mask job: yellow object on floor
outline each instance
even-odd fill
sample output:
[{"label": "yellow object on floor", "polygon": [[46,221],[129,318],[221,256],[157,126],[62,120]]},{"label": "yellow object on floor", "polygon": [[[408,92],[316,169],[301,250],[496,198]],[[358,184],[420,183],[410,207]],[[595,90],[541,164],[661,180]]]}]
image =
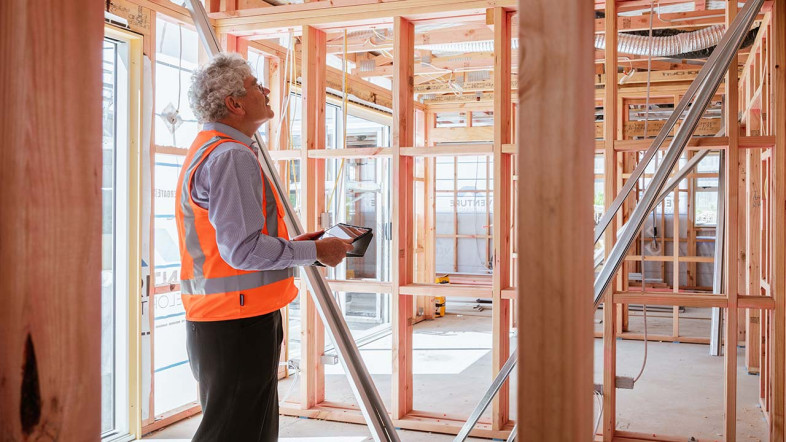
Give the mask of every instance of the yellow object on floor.
[{"label": "yellow object on floor", "polygon": [[436,308],[435,313],[435,317],[444,317],[445,313],[446,297],[442,296],[439,296],[435,297],[435,306]]}]

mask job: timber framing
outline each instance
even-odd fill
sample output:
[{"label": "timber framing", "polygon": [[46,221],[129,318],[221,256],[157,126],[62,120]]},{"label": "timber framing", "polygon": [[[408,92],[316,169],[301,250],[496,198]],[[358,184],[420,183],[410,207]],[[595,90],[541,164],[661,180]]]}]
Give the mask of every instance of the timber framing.
[{"label": "timber framing", "polygon": [[[210,18],[225,47],[248,57],[250,51],[262,55],[276,110],[290,96],[303,100],[300,133],[294,132],[289,112],[268,124],[271,157],[279,162],[281,177],[299,174],[293,185],[307,231],[322,229],[329,163],[383,161],[390,164],[391,226],[390,279],[331,279],[334,291],[389,294],[392,333],[390,410],[394,422],[399,428],[456,434],[467,416],[443,416],[439,410],[418,410],[413,372],[413,336],[416,322],[433,317],[434,296],[492,300],[491,382],[516,344],[521,356],[516,392],[505,384],[493,402],[489,419],[480,421],[472,436],[502,439],[517,425],[521,440],[587,440],[592,424],[592,313],[589,303],[592,180],[593,155],[600,165],[593,175],[603,190],[602,203],[608,207],[663,123],[638,117],[649,92],[651,103],[669,108],[678,102],[702,67],[685,61],[656,60],[647,76],[646,59],[617,53],[617,33],[648,30],[650,17],[619,15],[649,7],[649,0],[543,2],[534,0],[336,0],[243,9],[235,2],[210,2]],[[656,213],[664,228],[648,239],[660,246],[657,255],[633,247],[604,298],[603,323],[593,335],[603,343],[603,417],[595,440],[685,440],[689,435],[669,435],[668,422],[656,436],[618,429],[617,373],[618,339],[644,339],[630,328],[629,305],[647,304],[669,307],[673,331],[649,339],[706,344],[708,336],[685,336],[679,307],[724,309],[727,348],[745,343],[745,368],[760,375],[759,399],[773,441],[784,439],[786,356],[786,116],[786,4],[775,0],[757,18],[762,30],[752,46],[739,53],[739,63],[731,67],[713,102],[726,102],[724,110],[704,117],[686,149],[685,159],[707,150],[726,152],[727,222],[726,288],[718,293],[699,283],[699,269],[715,261],[698,250],[714,242],[715,226],[696,223],[696,193],[700,180],[715,180],[720,172],[692,172],[668,197],[676,208],[667,232],[665,204]],[[436,233],[436,163],[466,157],[481,157],[488,163],[487,230],[475,236],[486,240],[491,272],[482,276],[455,275],[450,284],[436,284],[437,238],[458,241],[459,234]],[[325,390],[325,334],[310,296],[301,296],[301,355],[301,374],[298,394],[281,403],[282,414],[357,423],[364,422],[356,405],[331,401]],[[326,106],[340,104],[344,87],[350,97],[349,114],[390,127],[390,143],[356,148],[326,148]],[[119,4],[138,6],[145,15],[133,24],[144,37],[145,52],[155,65],[156,17],[191,26],[186,10],[166,0],[115,0]],[[653,18],[653,27],[689,30],[728,22],[736,8],[666,13]],[[727,351],[725,356],[723,431],[726,440],[736,440],[736,351]],[[467,57],[436,55],[418,45],[491,42],[494,48]],[[146,418],[142,432],[148,432],[200,411],[195,403]],[[630,280],[633,273],[645,274],[645,266],[663,274],[663,283]],[[612,233],[625,223],[636,199],[634,195],[608,228]],[[544,18],[557,16],[572,32],[541,26]],[[152,145],[153,153],[183,156],[183,148]],[[592,49],[593,34],[605,34],[609,44],[603,52]],[[327,61],[343,60],[346,29],[348,74]],[[152,287],[152,293],[173,293],[180,288],[175,284]],[[609,233],[601,240],[608,253],[617,238]],[[460,116],[461,124],[443,125],[445,115]],[[687,268],[685,279],[675,270],[667,278],[667,268]],[[291,52],[277,39],[292,36]],[[660,0],[659,5],[673,5],[686,0]],[[373,70],[360,69],[361,63],[374,61]],[[604,12],[607,18],[593,18],[592,9]],[[518,399],[518,416],[511,412],[511,402]],[[493,123],[477,124],[477,119],[491,116]],[[385,38],[368,37],[369,30]]]}]

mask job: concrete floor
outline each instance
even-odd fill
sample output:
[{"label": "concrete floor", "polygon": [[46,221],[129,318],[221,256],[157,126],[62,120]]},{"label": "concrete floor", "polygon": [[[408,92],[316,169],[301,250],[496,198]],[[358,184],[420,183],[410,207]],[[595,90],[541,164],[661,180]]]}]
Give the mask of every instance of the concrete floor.
[{"label": "concrete floor", "polygon": [[[723,358],[709,356],[707,345],[649,342],[646,369],[633,390],[618,390],[617,413],[618,429],[623,430],[706,440],[723,440]],[[414,401],[416,410],[440,411],[446,415],[467,416],[491,380],[491,319],[489,310],[478,312],[466,307],[454,309],[447,317],[416,324],[414,336]],[[369,434],[365,426],[281,416],[281,438],[286,441],[311,440],[321,442],[336,440],[351,442],[363,440]],[[757,404],[758,376],[748,375],[742,364],[745,349],[738,349],[738,440],[767,440],[767,425]],[[390,335],[363,346],[361,352],[387,406],[390,398]],[[617,376],[635,376],[641,368],[644,352],[644,342],[618,340]],[[334,402],[355,403],[340,366],[326,366],[326,400]],[[706,312],[697,310],[687,312],[680,322],[681,335],[706,336],[709,327]],[[199,415],[149,436],[155,439],[189,439],[198,425]],[[648,329],[651,333],[670,332],[670,315],[648,314]],[[452,441],[450,436],[401,430],[402,441]],[[299,383],[294,376],[279,383],[279,397],[294,400],[298,397]],[[602,340],[595,339],[595,383],[601,383],[603,374]],[[644,329],[641,313],[631,313],[631,330]],[[514,370],[512,390],[517,387]],[[515,399],[510,406],[515,417]],[[516,340],[514,336],[510,341],[514,347]]]}]

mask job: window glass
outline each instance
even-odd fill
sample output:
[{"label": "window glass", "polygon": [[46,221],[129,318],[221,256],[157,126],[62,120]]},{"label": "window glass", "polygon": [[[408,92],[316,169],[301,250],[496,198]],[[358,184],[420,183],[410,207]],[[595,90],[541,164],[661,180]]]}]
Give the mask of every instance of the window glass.
[{"label": "window glass", "polygon": [[493,126],[494,120],[493,111],[472,111],[472,126],[474,127]]},{"label": "window glass", "polygon": [[[331,225],[340,222],[373,228],[374,237],[364,257],[350,258],[331,271],[336,279],[366,279],[389,280],[390,264],[389,250],[390,210],[390,159],[372,158],[370,159],[350,159],[326,161],[325,201],[327,210],[331,215]],[[365,147],[389,147],[389,126],[350,115],[347,119],[347,149]],[[326,120],[329,136],[331,126],[338,133],[344,132],[341,126],[342,113],[340,107],[328,105],[328,115],[334,114],[334,120]]]},{"label": "window glass", "polygon": [[128,159],[129,153],[129,51],[127,42],[106,37],[103,43],[102,83],[103,125],[102,150],[103,161],[101,187],[102,198],[101,313],[101,426],[102,439],[128,434],[128,285],[129,258],[127,253],[129,237],[128,227],[129,187]]},{"label": "window glass", "polygon": [[290,142],[289,149],[300,149],[302,145],[302,134],[301,130],[302,114],[302,98],[300,95],[292,93],[289,98],[288,109],[290,120]]},{"label": "window glass", "polygon": [[186,347],[186,326],[185,313],[181,300],[180,291],[154,295],[154,336],[155,340],[154,351],[154,408],[156,416],[197,401],[197,384],[190,369]]},{"label": "window glass", "polygon": [[161,146],[190,147],[199,129],[188,100],[188,90],[191,83],[191,74],[198,64],[198,41],[197,32],[157,17],[156,25],[155,108],[155,143]]},{"label": "window glass", "polygon": [[490,274],[493,250],[492,241],[493,204],[492,159],[486,156],[461,156],[457,157],[437,157],[435,171],[436,180],[435,209],[436,249],[436,269],[438,273]]},{"label": "window glass", "polygon": [[115,306],[115,243],[114,239],[115,223],[115,184],[116,102],[116,87],[117,43],[111,40],[104,40],[103,55],[103,140],[102,196],[102,270],[101,274],[102,288],[102,319],[101,352],[102,403],[101,426],[102,434],[114,429],[115,423],[114,405],[115,401],[115,371],[116,367],[114,358],[115,320],[114,314]]},{"label": "window glass", "polygon": [[154,199],[155,239],[155,285],[179,284],[180,257],[177,228],[175,220],[176,190],[178,176],[183,164],[185,157],[180,155],[156,154],[155,159]]},{"label": "window glass", "polygon": [[[197,385],[190,371],[185,343],[185,313],[179,291],[169,292],[165,289],[154,296],[152,310],[154,317],[154,358],[154,405],[155,415],[159,415],[197,400]],[[154,225],[155,231],[154,254],[155,285],[164,287],[180,283],[180,256],[175,215],[177,179],[185,158],[181,155],[156,154],[154,168]]]},{"label": "window glass", "polygon": [[466,112],[442,112],[435,114],[436,124],[436,128],[461,127],[466,127]]},{"label": "window glass", "polygon": [[376,147],[390,147],[390,127],[362,118],[348,115],[347,140],[347,148]]}]

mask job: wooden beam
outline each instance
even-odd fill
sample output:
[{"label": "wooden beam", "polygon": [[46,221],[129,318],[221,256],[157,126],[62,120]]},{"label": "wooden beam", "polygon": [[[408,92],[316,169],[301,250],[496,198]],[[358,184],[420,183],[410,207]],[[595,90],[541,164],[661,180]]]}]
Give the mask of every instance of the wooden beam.
[{"label": "wooden beam", "polygon": [[[725,149],[729,146],[729,141],[728,137],[692,137],[689,141],[686,149],[690,150],[698,148],[705,149]],[[775,143],[775,137],[771,136],[747,136],[738,138],[738,147],[746,149],[771,148]],[[644,151],[652,144],[652,140],[619,140],[615,141],[614,145],[615,151]],[[669,146],[666,141],[660,150],[664,150]]]},{"label": "wooden beam", "polygon": [[[520,145],[517,170],[539,172],[518,174],[518,247],[519,303],[518,380],[518,431],[529,440],[586,440],[592,430],[592,373],[593,369],[592,304],[587,296],[592,292],[592,216],[593,150],[584,148],[593,138],[592,37],[592,5],[582,0],[551,2],[520,0],[519,10],[528,12],[519,16],[519,114]],[[539,67],[556,62],[562,69],[548,71]],[[565,109],[558,119],[543,109]],[[560,26],[550,26],[548,17],[560,17]]]},{"label": "wooden beam", "polygon": [[[454,93],[458,90],[456,86],[449,83],[441,82],[433,82],[429,83],[423,83],[416,86],[415,91],[416,94],[429,94],[450,93]],[[494,91],[494,84],[492,80],[484,80],[482,81],[466,81],[460,85],[460,90],[465,93],[473,92]],[[517,89],[518,85],[517,76],[513,76],[509,82],[512,91]],[[473,101],[477,100],[477,98],[473,96]]]},{"label": "wooden beam", "polygon": [[[511,155],[503,152],[503,146],[512,142],[511,123],[512,110],[510,81],[511,77],[511,60],[513,56],[511,48],[511,14],[501,7],[489,9],[494,21],[494,104],[493,165],[494,169],[493,194],[493,254],[494,258],[492,284],[492,326],[493,330],[492,361],[492,376],[497,376],[510,355],[510,300],[502,298],[502,290],[510,287],[510,257],[512,252],[510,233],[512,222],[511,206],[510,202],[512,181],[511,176]],[[502,429],[509,421],[509,406],[510,398],[509,383],[505,382],[492,403],[492,428],[496,430]]]},{"label": "wooden beam", "polygon": [[392,145],[392,222],[395,227],[391,248],[392,252],[392,277],[394,293],[392,299],[393,354],[394,358],[391,382],[391,390],[393,394],[391,412],[394,419],[402,419],[413,407],[412,362],[412,326],[409,319],[412,315],[413,307],[413,295],[399,295],[399,288],[413,282],[413,261],[414,257],[413,226],[413,183],[414,161],[412,157],[401,156],[401,147],[414,145],[415,132],[413,78],[414,50],[413,41],[415,24],[401,17],[394,17],[394,45],[393,108]]},{"label": "wooden beam", "polygon": [[774,59],[774,81],[775,95],[773,119],[776,139],[775,147],[772,151],[772,181],[773,199],[771,219],[772,251],[771,260],[771,291],[776,303],[771,339],[770,355],[772,367],[770,373],[773,398],[772,399],[770,419],[770,441],[784,440],[786,436],[784,429],[784,415],[786,408],[784,393],[784,385],[786,374],[786,277],[786,0],[776,0],[773,12],[774,17],[773,36],[775,44]]},{"label": "wooden beam", "polygon": [[[314,232],[321,228],[319,220],[320,214],[325,211],[324,190],[324,160],[308,157],[309,150],[325,149],[325,102],[326,98],[325,79],[326,72],[325,33],[309,26],[304,26],[302,30],[304,49],[302,56],[302,136],[303,144],[301,148],[301,184],[303,191],[303,212],[306,232]],[[301,365],[302,371],[300,391],[301,395],[301,407],[311,408],[324,400],[324,367],[321,361],[321,356],[324,351],[324,327],[316,312],[316,306],[312,297],[305,291],[305,284],[301,284]]]},{"label": "wooden beam", "polygon": [[[608,0],[605,6],[605,13],[607,18],[605,30],[606,34],[604,92],[604,200],[605,210],[609,209],[616,195],[617,171],[615,144],[618,137],[618,101],[617,90],[618,86],[617,65],[617,9],[615,0]],[[614,286],[605,293],[603,316],[604,320],[603,333],[604,350],[603,401],[603,423],[601,429],[604,442],[612,441],[616,427],[616,338],[618,320],[611,294]],[[603,237],[606,259],[617,238],[612,232],[618,231],[618,217],[614,216]]]},{"label": "wooden beam", "polygon": [[465,142],[489,142],[494,140],[494,126],[480,126],[478,127],[451,127],[435,128],[430,131],[428,135],[427,143],[453,142],[459,140]]},{"label": "wooden beam", "polygon": [[4,207],[0,233],[0,272],[4,295],[0,312],[0,349],[0,433],[5,440],[96,440],[101,432],[101,203],[102,151],[101,81],[103,22],[102,3],[84,0],[70,1],[43,0],[36,2],[1,2],[0,97],[3,103],[24,105],[3,107],[0,129],[7,147],[0,152],[0,202]]},{"label": "wooden beam", "polygon": [[[401,419],[394,419],[393,423],[398,428],[432,433],[457,434],[465,422],[465,416],[444,416],[444,413],[430,413],[415,410],[409,415]],[[353,423],[363,425],[367,422],[359,410],[354,405],[325,402],[321,405],[308,410],[297,409],[296,404],[284,403],[280,409],[280,413],[284,415],[308,417],[314,419]],[[492,439],[505,440],[509,436],[512,425],[503,430],[494,431],[488,423],[479,422],[469,436]]]},{"label": "wooden beam", "polygon": [[[738,65],[736,54],[726,75],[726,99],[724,103],[724,116],[729,143],[725,160],[726,181],[725,196],[726,222],[724,252],[724,274],[728,303],[726,311],[724,345],[724,372],[725,436],[727,441],[736,441],[737,350],[738,316],[737,306],[738,286],[738,262],[740,250],[737,231],[739,216],[738,210],[739,188],[738,183],[740,178],[739,167],[740,151],[738,147],[739,142],[738,103]],[[726,2],[726,25],[732,22],[737,13],[738,8],[736,0],[731,0]]]},{"label": "wooden beam", "polygon": [[[453,73],[480,71],[491,71],[495,65],[495,53],[468,53],[455,56],[436,57],[427,62],[422,59],[416,61],[414,74],[418,76],[439,74],[444,73],[448,74]],[[362,77],[390,77],[393,73],[393,67],[390,65],[383,65],[369,71],[361,71],[357,68],[353,69],[352,74]]]},{"label": "wooden beam", "polygon": [[[484,0],[396,0],[392,1],[366,0],[334,0],[330,2],[316,2],[243,10],[232,13],[214,13],[209,16],[215,19],[217,32],[233,33],[237,35],[266,35],[302,25],[319,26],[322,30],[339,29],[352,26],[366,28],[381,26],[389,27],[394,17],[406,17],[411,22],[450,21],[455,22],[473,20],[484,17],[488,1]],[[512,8],[517,3],[513,0],[501,0],[496,2],[497,6]]]}]

